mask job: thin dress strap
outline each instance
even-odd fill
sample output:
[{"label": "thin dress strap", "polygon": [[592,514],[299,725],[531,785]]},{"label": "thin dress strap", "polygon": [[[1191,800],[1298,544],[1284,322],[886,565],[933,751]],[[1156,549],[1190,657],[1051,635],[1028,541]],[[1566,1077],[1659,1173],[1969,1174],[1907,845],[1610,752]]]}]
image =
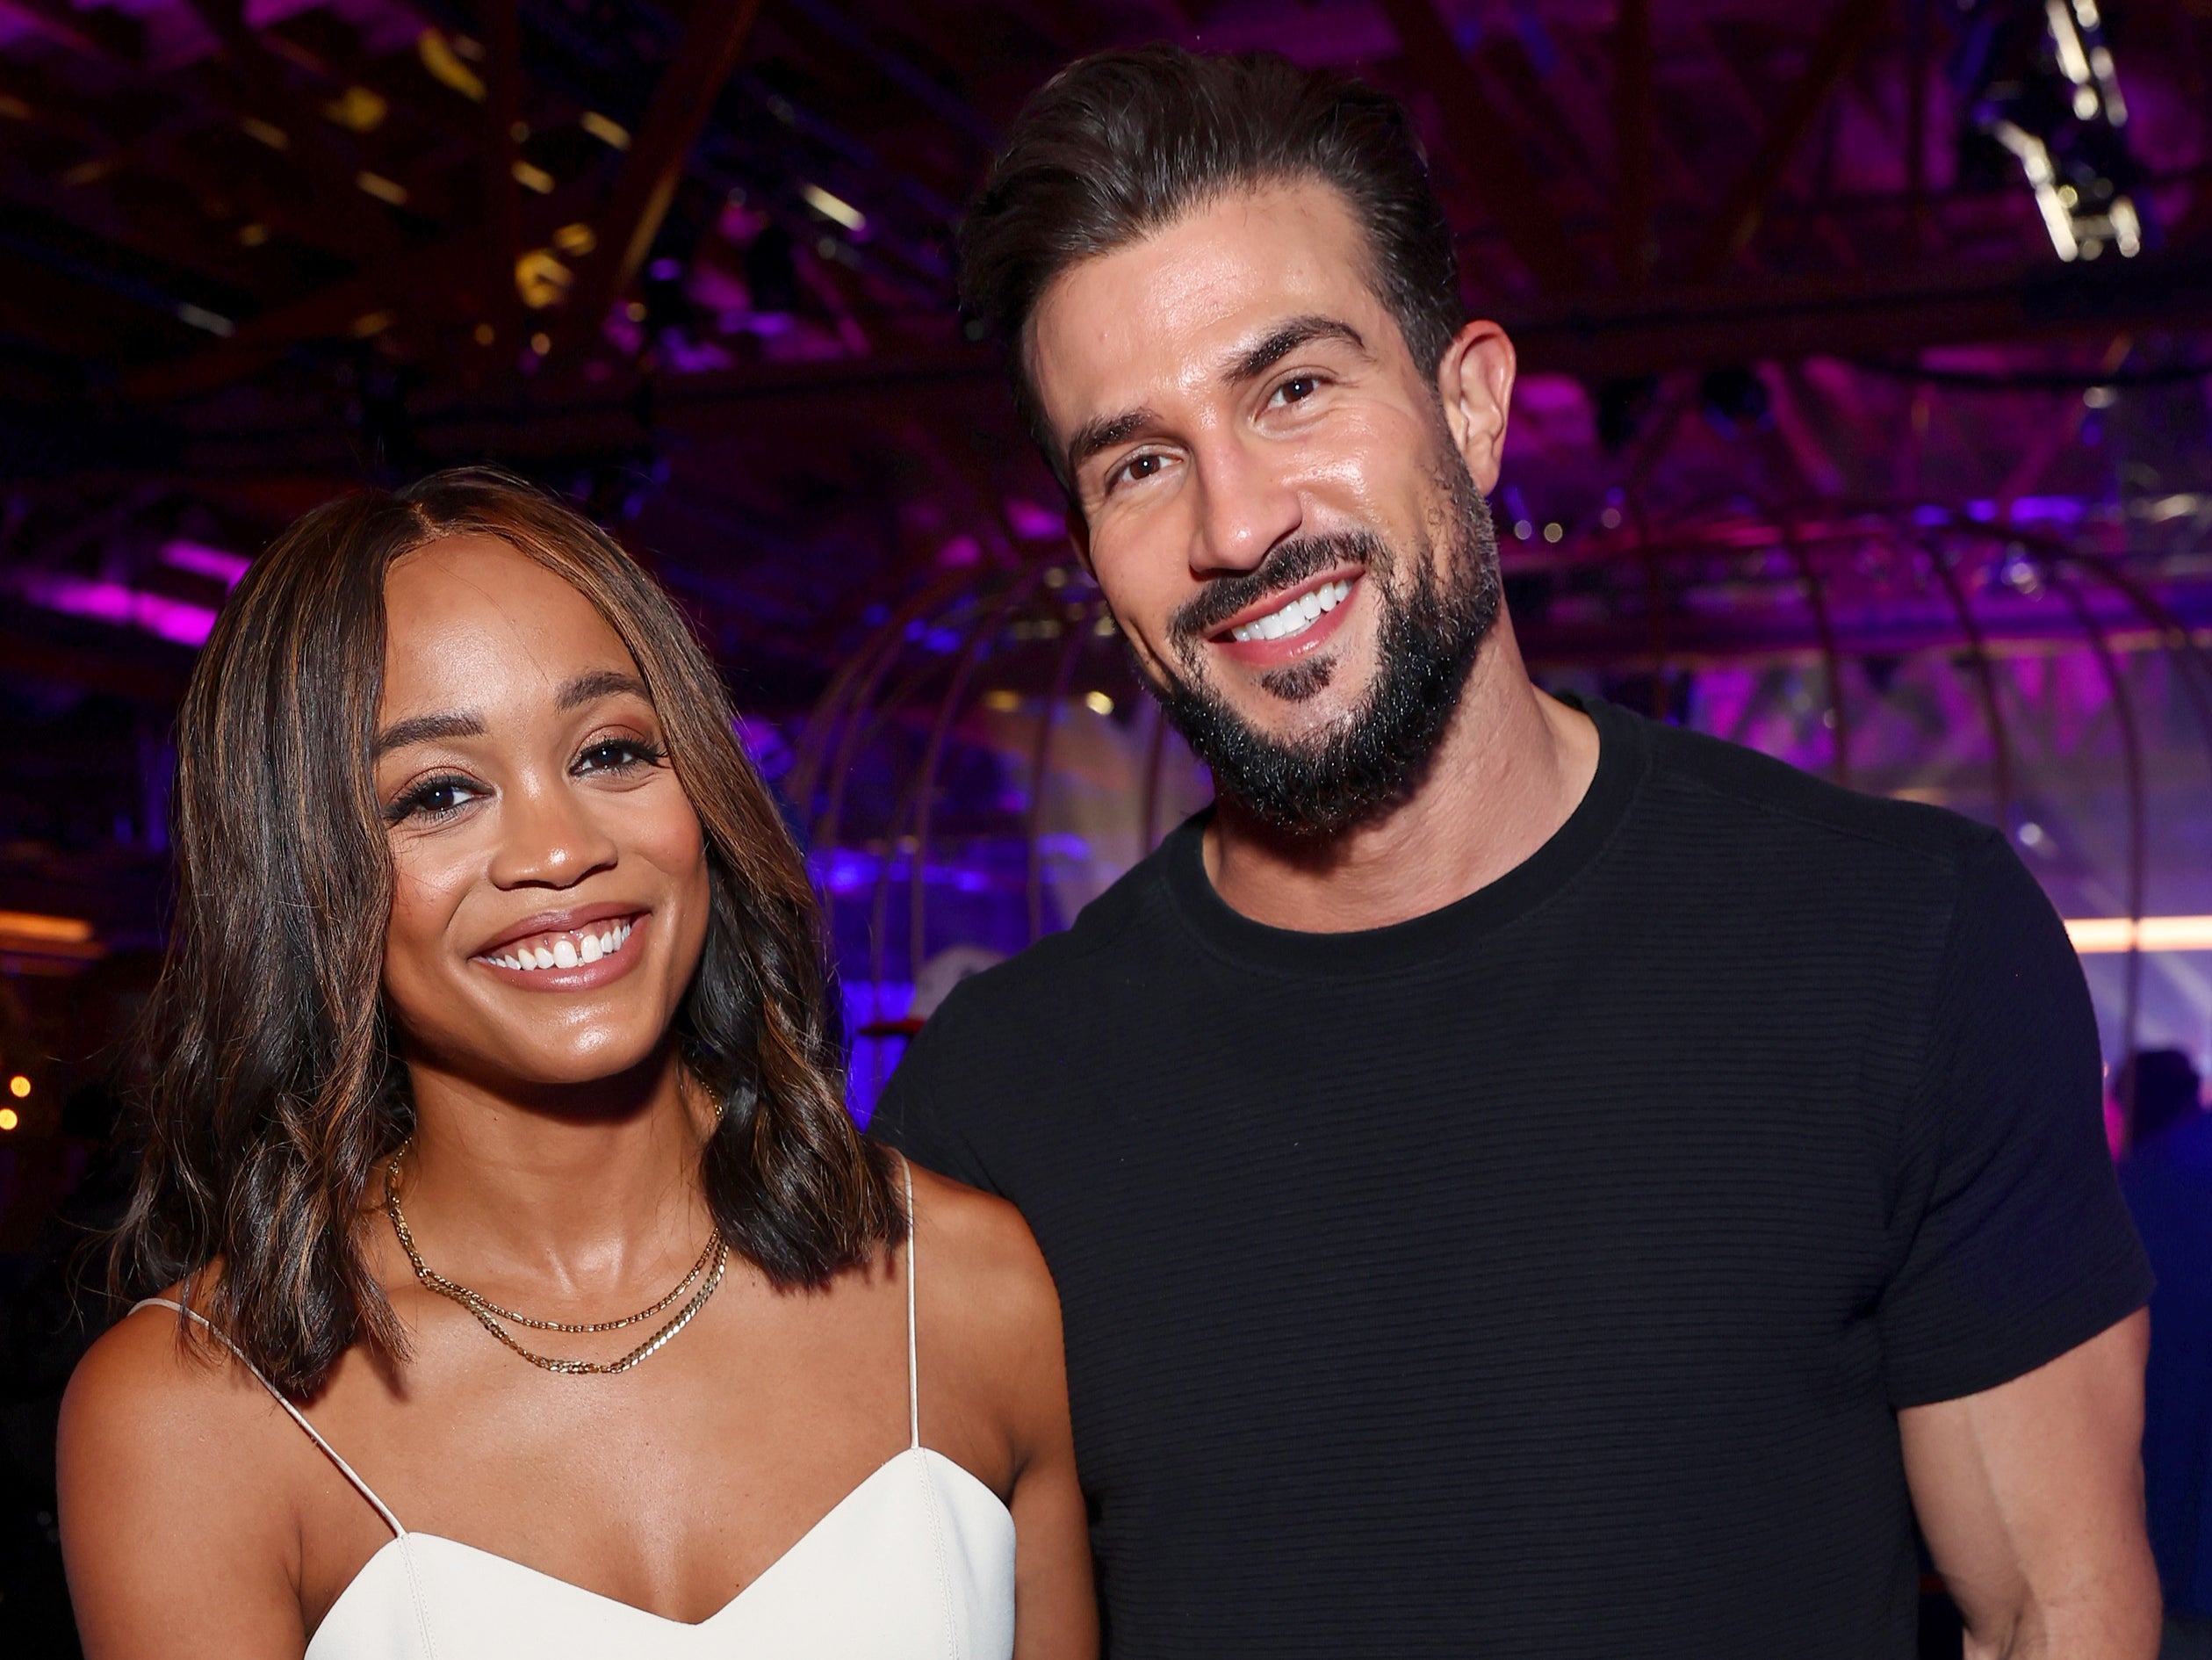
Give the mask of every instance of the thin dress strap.
[{"label": "thin dress strap", "polygon": [[347,1480],[377,1512],[397,1537],[407,1533],[394,1513],[282,1392],[251,1362],[237,1345],[198,1312],[168,1298],[150,1297],[134,1303],[125,1317],[151,1305],[170,1309],[197,1322],[231,1351]]},{"label": "thin dress strap", "polygon": [[908,1212],[909,1234],[906,1267],[907,1347],[910,1393],[910,1450],[920,1448],[919,1404],[918,1349],[916,1335],[915,1271],[916,1241],[918,1232],[911,1164],[902,1156]]}]

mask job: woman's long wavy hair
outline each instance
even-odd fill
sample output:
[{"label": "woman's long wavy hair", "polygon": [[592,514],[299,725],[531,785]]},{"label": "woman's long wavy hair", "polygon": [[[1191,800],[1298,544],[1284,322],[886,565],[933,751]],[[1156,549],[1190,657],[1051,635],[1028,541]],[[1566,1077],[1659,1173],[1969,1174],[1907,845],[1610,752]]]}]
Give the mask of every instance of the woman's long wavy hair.
[{"label": "woman's long wavy hair", "polygon": [[152,1073],[141,1106],[144,1161],[115,1254],[121,1287],[141,1291],[196,1275],[202,1311],[278,1387],[304,1398],[357,1342],[401,1358],[407,1344],[364,1250],[376,1177],[414,1127],[413,1102],[380,990],[393,875],[371,769],[385,645],[385,583],[394,559],[437,539],[467,533],[497,538],[573,585],[602,615],[630,653],[659,715],[673,769],[703,825],[713,897],[702,959],[677,1021],[683,1063],[724,1109],[701,1158],[704,1194],[724,1238],[780,1286],[812,1287],[904,1237],[889,1156],[861,1138],[844,1108],[841,1038],[814,894],[801,855],[769,792],[740,748],[724,684],[676,608],[643,569],[587,519],[517,480],[488,469],[459,469],[395,493],[356,494],[308,513],[256,561],[226,606],[194,671],[178,720],[173,822],[177,879],[169,949],[147,1018]]}]

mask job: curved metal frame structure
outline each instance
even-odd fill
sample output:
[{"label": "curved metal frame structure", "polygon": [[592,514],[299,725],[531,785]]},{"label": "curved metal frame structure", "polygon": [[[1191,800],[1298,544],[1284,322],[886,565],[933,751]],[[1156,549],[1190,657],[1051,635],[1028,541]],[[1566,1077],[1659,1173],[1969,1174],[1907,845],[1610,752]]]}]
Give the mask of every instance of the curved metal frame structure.
[{"label": "curved metal frame structure", "polygon": [[[2212,757],[2212,652],[2143,579],[2115,559],[2036,530],[1915,505],[1843,504],[1757,517],[1653,527],[1632,501],[1623,535],[1606,547],[1506,552],[1530,569],[1566,569],[1620,560],[1640,579],[1621,594],[1642,599],[1641,651],[1630,645],[1609,663],[1621,671],[1649,668],[1656,700],[1668,669],[1708,660],[1684,634],[1668,575],[1690,560],[1767,549],[1784,558],[1810,619],[1834,735],[1831,769],[1840,784],[1853,779],[1853,729],[1842,668],[1854,653],[1832,607],[1831,550],[1874,543],[1922,566],[1956,627],[1948,648],[1963,653],[1988,733],[1993,802],[2000,825],[2010,833],[2015,804],[2014,739],[2006,716],[1990,629],[1976,602],[1992,585],[1968,575],[1978,553],[2031,557],[2100,667],[2122,738],[2129,811],[2127,890],[2131,917],[2142,916],[2147,873],[2147,808],[2142,734],[2121,656],[2090,593],[2105,592],[2143,621],[2176,666]],[[835,845],[846,830],[847,778],[865,746],[934,681],[925,751],[879,836],[884,852],[875,873],[870,972],[883,983],[883,943],[902,835],[911,839],[905,866],[909,966],[918,971],[926,954],[926,862],[940,773],[961,714],[977,689],[980,664],[998,653],[1008,619],[1040,590],[1047,566],[1020,569],[987,567],[944,577],[894,610],[839,674],[811,717],[789,783],[819,847]],[[1027,798],[1020,828],[1025,846],[1024,908],[1031,940],[1045,930],[1042,812],[1063,715],[1102,607],[1093,600],[1074,617],[1055,587],[1063,634],[1050,652],[1027,754]],[[964,600],[969,618],[948,668],[942,651],[898,675],[903,649],[912,626]],[[1155,711],[1142,760],[1139,850],[1156,846],[1167,745],[1167,723]],[[2141,964],[2130,951],[2123,1033],[2132,1047],[2139,1009]]]}]

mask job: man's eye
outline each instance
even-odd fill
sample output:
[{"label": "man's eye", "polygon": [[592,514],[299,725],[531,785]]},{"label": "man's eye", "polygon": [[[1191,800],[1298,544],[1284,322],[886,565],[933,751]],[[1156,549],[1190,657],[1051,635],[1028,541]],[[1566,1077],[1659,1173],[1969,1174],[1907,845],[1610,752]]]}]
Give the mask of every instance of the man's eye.
[{"label": "man's eye", "polygon": [[1301,375],[1286,381],[1279,389],[1279,394],[1285,402],[1302,401],[1318,389],[1321,383],[1318,375]]},{"label": "man's eye", "polygon": [[1164,458],[1156,454],[1142,454],[1129,459],[1117,470],[1115,482],[1138,482],[1155,475],[1164,465]]}]

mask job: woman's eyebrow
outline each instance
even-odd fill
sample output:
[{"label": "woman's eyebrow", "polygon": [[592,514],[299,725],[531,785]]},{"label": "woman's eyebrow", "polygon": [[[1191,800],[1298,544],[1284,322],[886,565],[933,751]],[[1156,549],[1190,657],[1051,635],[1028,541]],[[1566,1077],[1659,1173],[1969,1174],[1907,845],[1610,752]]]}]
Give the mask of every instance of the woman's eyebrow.
[{"label": "woman's eyebrow", "polygon": [[[468,711],[417,715],[396,723],[376,737],[372,753],[376,757],[407,745],[482,735],[486,729],[480,716]],[[645,685],[636,675],[607,669],[587,672],[564,683],[557,696],[558,707],[566,711],[608,695],[631,694],[651,703]]]},{"label": "woman's eyebrow", "polygon": [[485,730],[481,718],[472,713],[436,713],[414,717],[400,721],[378,734],[372,746],[372,755],[378,757],[393,749],[419,743],[481,735]]},{"label": "woman's eyebrow", "polygon": [[637,675],[622,671],[603,669],[586,673],[572,679],[563,686],[558,696],[558,706],[564,711],[571,710],[601,697],[612,695],[630,694],[648,703],[652,702],[647,688]]}]

